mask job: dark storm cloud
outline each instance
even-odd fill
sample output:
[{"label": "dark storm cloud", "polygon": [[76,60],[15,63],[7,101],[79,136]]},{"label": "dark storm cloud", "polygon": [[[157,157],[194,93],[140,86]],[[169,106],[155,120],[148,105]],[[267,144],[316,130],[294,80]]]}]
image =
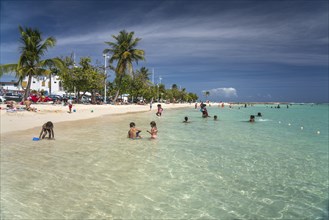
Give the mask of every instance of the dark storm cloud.
[{"label": "dark storm cloud", "polygon": [[[41,6],[40,2],[33,2],[27,1],[21,4],[14,2],[6,1],[1,3],[3,15],[1,15],[1,43],[2,63],[15,62],[18,56],[17,49],[18,25],[38,27],[47,36],[55,36],[58,42],[56,47],[48,51],[50,56],[68,55],[73,51],[79,56],[91,56],[93,60],[102,59],[102,52],[106,47],[105,41],[112,41],[111,36],[123,29],[134,31],[136,36],[142,38],[140,45],[146,52],[146,62],[142,64],[155,69],[156,74],[164,77],[163,81],[169,84],[181,81],[184,86],[191,90],[204,87],[197,92],[221,88],[234,88],[238,93],[244,88],[247,93],[246,83],[252,83],[261,90],[264,83],[274,90],[278,89],[275,82],[280,81],[283,75],[290,80],[285,89],[289,89],[300,75],[305,81],[299,83],[299,87],[304,86],[305,82],[310,80],[322,82],[328,79],[327,73],[328,65],[328,1],[322,1],[173,1],[49,1]],[[267,90],[264,96],[274,98]],[[318,72],[316,76],[310,77],[314,70]],[[329,89],[324,87],[320,90],[324,93]],[[328,99],[327,95],[322,95],[322,99]]]}]

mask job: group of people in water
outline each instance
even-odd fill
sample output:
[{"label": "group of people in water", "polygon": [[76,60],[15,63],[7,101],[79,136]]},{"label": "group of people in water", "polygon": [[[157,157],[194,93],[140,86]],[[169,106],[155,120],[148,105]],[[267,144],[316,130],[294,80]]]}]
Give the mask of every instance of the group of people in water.
[{"label": "group of people in water", "polygon": [[[128,132],[128,138],[135,139],[141,138],[143,137],[139,134],[143,131],[135,127],[136,126],[134,122],[131,122],[130,124],[130,128]],[[157,129],[156,123],[155,121],[151,121],[150,124],[151,128],[149,132],[149,130],[146,131],[152,136],[150,138],[152,139],[156,139],[157,137],[158,130]]]},{"label": "group of people in water", "polygon": [[[139,129],[134,126],[136,126],[134,122],[131,122],[130,124],[130,128],[128,132],[128,138],[135,139],[142,138],[142,136],[140,134],[142,131]],[[149,130],[146,131],[152,136],[149,138],[153,139],[156,139],[157,137],[158,130],[157,129],[156,123],[155,121],[151,121],[150,124],[151,128],[149,132]],[[159,105],[158,103],[157,108],[156,116],[161,117],[162,115],[163,109],[160,103]],[[151,111],[151,106],[150,109]]]},{"label": "group of people in water", "polygon": [[[44,139],[48,135],[49,135],[48,139],[54,139],[54,133],[53,129],[54,127],[53,122],[49,121],[43,125],[39,137],[39,139]],[[139,134],[143,131],[137,128],[136,129],[136,124],[134,122],[130,122],[129,126],[130,126],[127,137],[131,139],[138,139],[143,137]],[[155,120],[150,122],[151,129],[146,131],[151,135],[150,139],[156,139],[158,131]],[[206,118],[210,117],[207,110],[206,106],[207,105],[202,102],[200,105],[200,110],[202,113],[202,118]],[[157,109],[156,116],[161,117],[162,115],[163,109],[160,103],[156,106],[158,107]],[[250,122],[252,123],[255,122],[255,115],[250,115],[249,123]],[[188,117],[186,116],[185,115],[183,123],[188,123],[190,122]],[[217,121],[218,119],[217,115],[214,115],[213,119],[215,120],[213,121]],[[257,117],[262,117],[262,113],[258,112]],[[72,106],[70,109],[71,110]]]}]

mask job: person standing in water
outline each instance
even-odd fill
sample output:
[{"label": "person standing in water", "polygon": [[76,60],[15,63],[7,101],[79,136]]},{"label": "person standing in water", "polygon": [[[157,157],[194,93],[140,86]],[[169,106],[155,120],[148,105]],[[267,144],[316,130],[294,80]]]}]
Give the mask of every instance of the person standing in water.
[{"label": "person standing in water", "polygon": [[155,121],[151,121],[150,123],[151,127],[151,131],[146,130],[148,131],[147,132],[151,134],[151,139],[156,139],[157,137],[158,130],[157,129]]},{"label": "person standing in water", "polygon": [[158,109],[156,115],[158,116],[162,116],[163,109],[161,105],[162,104],[159,104],[157,105]]}]

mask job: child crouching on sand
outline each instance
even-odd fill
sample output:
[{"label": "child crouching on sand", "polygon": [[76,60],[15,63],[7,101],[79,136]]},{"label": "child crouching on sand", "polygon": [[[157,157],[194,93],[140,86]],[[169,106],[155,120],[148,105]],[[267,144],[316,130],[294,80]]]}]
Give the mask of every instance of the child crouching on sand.
[{"label": "child crouching on sand", "polygon": [[52,122],[50,121],[46,122],[48,123],[43,124],[40,135],[39,134],[39,139],[41,139],[41,136],[43,140],[45,138],[47,134],[49,134],[49,138],[47,139],[51,140],[49,139],[54,139],[54,132],[53,130],[54,126]]},{"label": "child crouching on sand", "polygon": [[157,131],[156,123],[153,121],[152,120],[150,124],[151,126],[151,131],[146,130],[148,131],[147,132],[151,134],[151,139],[156,139],[157,138],[157,134],[158,130]]}]

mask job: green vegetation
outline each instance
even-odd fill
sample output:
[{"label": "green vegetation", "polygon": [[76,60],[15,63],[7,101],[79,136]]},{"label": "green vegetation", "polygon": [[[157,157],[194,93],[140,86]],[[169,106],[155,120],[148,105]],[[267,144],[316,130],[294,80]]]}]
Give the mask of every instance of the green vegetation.
[{"label": "green vegetation", "polygon": [[[43,41],[40,32],[36,29],[18,27],[20,31],[21,55],[17,64],[8,64],[0,65],[0,76],[6,73],[15,72],[20,84],[26,76],[28,81],[24,96],[25,100],[29,96],[32,77],[57,75],[61,79],[63,88],[69,93],[77,92],[77,102],[81,97],[80,93],[84,94],[89,91],[92,95],[92,103],[95,103],[96,95],[104,95],[104,86],[105,78],[103,65],[93,65],[91,59],[87,57],[82,57],[77,65],[74,63],[73,56],[41,60],[48,48],[54,47],[56,43],[55,38],[50,37]],[[185,88],[179,90],[177,84],[173,84],[170,89],[166,89],[164,84],[153,84],[150,80],[150,72],[145,66],[133,71],[133,63],[138,64],[139,61],[145,60],[145,51],[136,48],[141,39],[134,37],[134,32],[127,32],[123,30],[117,35],[113,35],[115,42],[104,42],[110,47],[104,50],[104,53],[110,55],[109,64],[108,68],[115,72],[115,78],[113,82],[107,82],[107,97],[111,97],[115,103],[120,94],[129,94],[129,100],[133,102],[138,99],[146,100],[148,102],[152,100],[157,100],[171,102],[192,102],[197,100],[198,96],[192,93],[188,93]]]},{"label": "green vegetation", "polygon": [[117,61],[115,72],[118,79],[117,86],[117,92],[115,96],[114,103],[118,97],[121,87],[122,80],[125,75],[132,75],[133,69],[133,62],[136,62],[138,65],[138,61],[146,59],[144,57],[145,52],[143,50],[135,49],[141,39],[139,38],[134,38],[134,32],[129,33],[124,30],[122,30],[117,36],[113,35],[112,36],[115,40],[115,42],[104,42],[110,46],[110,49],[106,49],[102,52],[105,54],[109,53],[111,55],[110,62],[111,65],[115,61]]},{"label": "green vegetation", "polygon": [[17,64],[8,64],[0,65],[0,77],[5,73],[10,73],[15,72],[17,77],[20,83],[26,77],[28,77],[28,81],[27,86],[25,90],[24,99],[25,99],[29,96],[32,77],[44,75],[49,75],[49,67],[54,66],[65,71],[62,60],[58,58],[48,59],[42,60],[42,58],[45,54],[49,48],[54,47],[56,43],[56,39],[52,37],[48,37],[47,39],[43,41],[40,31],[36,29],[19,27],[20,35],[21,35],[20,40],[21,45],[20,50],[21,55],[20,56]]}]

